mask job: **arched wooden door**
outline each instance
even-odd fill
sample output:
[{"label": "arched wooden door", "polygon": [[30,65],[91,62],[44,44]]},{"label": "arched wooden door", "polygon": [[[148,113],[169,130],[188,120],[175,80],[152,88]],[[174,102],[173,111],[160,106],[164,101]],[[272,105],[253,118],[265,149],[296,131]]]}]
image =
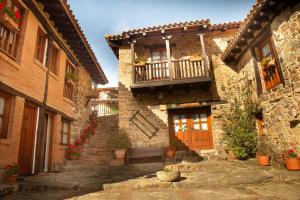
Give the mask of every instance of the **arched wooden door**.
[{"label": "arched wooden door", "polygon": [[194,151],[204,149],[213,149],[213,141],[211,129],[211,115],[209,106],[204,108],[184,109],[169,110],[169,123],[170,137],[175,138],[173,139],[177,140],[178,149],[186,150],[189,149]]}]

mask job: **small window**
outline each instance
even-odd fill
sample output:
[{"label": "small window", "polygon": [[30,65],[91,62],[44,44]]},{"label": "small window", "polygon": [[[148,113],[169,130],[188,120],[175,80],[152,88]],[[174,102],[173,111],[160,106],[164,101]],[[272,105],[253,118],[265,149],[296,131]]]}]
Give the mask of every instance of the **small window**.
[{"label": "small window", "polygon": [[271,38],[268,38],[257,46],[258,51],[258,55],[260,63],[259,65],[260,65],[266,89],[269,90],[281,83],[281,80],[279,74],[279,65],[276,61],[275,56],[275,51],[272,46]]},{"label": "small window", "polygon": [[263,136],[264,134],[264,127],[263,116],[261,112],[256,115],[256,120],[257,124],[258,134],[259,136]]},{"label": "small window", "polygon": [[152,62],[156,62],[165,61],[167,60],[167,56],[166,51],[165,49],[156,49],[151,51],[151,56]]},{"label": "small window", "polygon": [[59,72],[58,65],[58,56],[59,50],[56,46],[52,44],[51,49],[52,53],[50,65],[49,70],[55,74],[58,75],[58,70]]},{"label": "small window", "polygon": [[62,145],[66,145],[69,144],[70,136],[71,129],[71,125],[70,121],[66,120],[67,119],[62,119],[61,130],[61,143]]},{"label": "small window", "polygon": [[12,97],[9,95],[5,93],[0,91],[0,139],[7,139],[8,131],[8,127],[10,114],[11,102]]},{"label": "small window", "polygon": [[67,99],[73,100],[75,81],[77,80],[77,76],[75,72],[75,67],[68,61],[66,62],[65,77],[64,95]]},{"label": "small window", "polygon": [[40,63],[45,64],[44,61],[45,63],[46,51],[46,47],[47,39],[46,34],[40,29],[42,28],[38,28],[37,37],[36,46],[36,50],[35,57]]}]

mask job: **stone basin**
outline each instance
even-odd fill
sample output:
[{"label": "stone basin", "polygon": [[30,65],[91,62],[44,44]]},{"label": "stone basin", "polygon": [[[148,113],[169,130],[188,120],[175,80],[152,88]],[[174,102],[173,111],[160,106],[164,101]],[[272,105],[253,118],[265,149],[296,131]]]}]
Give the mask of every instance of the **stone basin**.
[{"label": "stone basin", "polygon": [[162,182],[172,182],[178,180],[180,176],[180,171],[158,171],[157,173],[156,171],[157,178]]}]

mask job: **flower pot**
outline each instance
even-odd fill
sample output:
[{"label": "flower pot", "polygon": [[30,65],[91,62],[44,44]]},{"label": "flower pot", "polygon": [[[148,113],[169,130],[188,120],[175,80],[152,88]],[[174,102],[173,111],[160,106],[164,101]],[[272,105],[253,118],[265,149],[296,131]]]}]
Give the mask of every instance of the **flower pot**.
[{"label": "flower pot", "polygon": [[0,15],[0,22],[2,22],[5,26],[6,27],[10,30],[13,31],[18,31],[19,27],[19,24],[12,19],[6,12],[1,12]]},{"label": "flower pot", "polygon": [[68,156],[68,160],[78,160],[80,158],[77,156]]},{"label": "flower pot", "polygon": [[267,155],[258,155],[257,158],[258,164],[264,166],[269,166],[270,164],[270,157]]},{"label": "flower pot", "polygon": [[15,174],[13,175],[5,175],[4,181],[6,182],[4,183],[11,184],[15,184],[17,179],[17,175]]},{"label": "flower pot", "polygon": [[157,173],[156,171],[157,178],[162,182],[170,182],[178,180],[180,176],[180,171],[158,171]]},{"label": "flower pot", "polygon": [[175,152],[175,149],[167,147],[166,150],[166,157],[169,158],[174,158],[176,150]]},{"label": "flower pot", "polygon": [[115,149],[114,154],[115,154],[115,158],[118,159],[124,159],[126,151],[126,149]]},{"label": "flower pot", "polygon": [[285,161],[285,165],[288,171],[289,170],[293,171],[300,170],[300,159],[298,158],[290,158],[286,160]]}]

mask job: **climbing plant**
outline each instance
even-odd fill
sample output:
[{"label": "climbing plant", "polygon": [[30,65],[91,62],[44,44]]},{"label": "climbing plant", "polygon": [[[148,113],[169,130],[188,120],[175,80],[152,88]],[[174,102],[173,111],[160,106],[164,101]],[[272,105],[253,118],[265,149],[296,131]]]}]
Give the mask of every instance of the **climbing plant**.
[{"label": "climbing plant", "polygon": [[257,133],[256,128],[255,117],[253,114],[257,107],[256,101],[254,100],[249,83],[243,85],[239,82],[237,82],[232,85],[234,85],[233,89],[227,91],[228,105],[223,107],[221,116],[222,122],[222,128],[224,132],[223,140],[227,148],[229,148],[238,159],[247,159],[255,155],[257,143]]}]

